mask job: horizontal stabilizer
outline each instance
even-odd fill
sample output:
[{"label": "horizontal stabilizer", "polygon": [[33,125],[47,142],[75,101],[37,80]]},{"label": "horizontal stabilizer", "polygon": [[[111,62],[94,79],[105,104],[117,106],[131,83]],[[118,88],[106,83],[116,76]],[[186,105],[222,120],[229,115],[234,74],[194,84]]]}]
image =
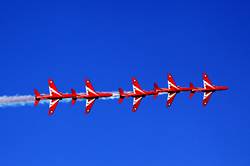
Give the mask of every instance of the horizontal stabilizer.
[{"label": "horizontal stabilizer", "polygon": [[75,90],[73,89],[71,89],[72,95],[72,104],[73,106],[76,102],[77,98],[77,94]]},{"label": "horizontal stabilizer", "polygon": [[34,89],[35,99],[34,104],[36,107],[39,103],[40,99],[38,98],[40,95],[39,91],[36,89]]},{"label": "horizontal stabilizer", "polygon": [[124,91],[122,88],[119,88],[119,91],[118,89],[120,97],[118,101],[118,103],[122,103],[124,99],[125,96]]},{"label": "horizontal stabilizer", "polygon": [[160,88],[157,83],[154,83],[154,91],[155,95],[154,93],[154,99],[156,99],[160,91]]},{"label": "horizontal stabilizer", "polygon": [[34,104],[34,106],[37,106],[39,103],[40,99],[35,99]]},{"label": "horizontal stabilizer", "polygon": [[190,89],[191,89],[189,97],[190,99],[194,96],[195,92],[195,90],[194,92],[195,87],[192,82],[191,84],[190,82]]},{"label": "horizontal stabilizer", "polygon": [[39,95],[40,97],[40,94],[38,90],[36,89],[34,89],[34,92],[36,99]]}]

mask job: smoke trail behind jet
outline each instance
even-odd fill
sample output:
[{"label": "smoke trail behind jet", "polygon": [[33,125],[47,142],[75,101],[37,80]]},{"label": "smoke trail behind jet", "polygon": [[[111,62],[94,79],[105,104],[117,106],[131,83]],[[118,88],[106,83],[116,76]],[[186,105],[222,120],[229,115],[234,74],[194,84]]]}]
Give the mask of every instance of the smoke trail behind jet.
[{"label": "smoke trail behind jet", "polygon": [[34,100],[34,96],[30,95],[26,95],[20,96],[21,95],[17,95],[13,96],[1,96],[0,99],[0,107],[16,106],[22,106],[29,105],[33,104]]},{"label": "smoke trail behind jet", "polygon": [[[12,107],[23,106],[34,105],[34,103],[35,97],[31,95],[26,95],[18,96],[20,95],[17,95],[13,96],[1,96],[0,99],[0,108],[7,107]],[[40,104],[46,104],[50,102],[50,100],[44,100],[40,101]],[[60,102],[69,102],[72,100],[70,99],[65,99]]]}]

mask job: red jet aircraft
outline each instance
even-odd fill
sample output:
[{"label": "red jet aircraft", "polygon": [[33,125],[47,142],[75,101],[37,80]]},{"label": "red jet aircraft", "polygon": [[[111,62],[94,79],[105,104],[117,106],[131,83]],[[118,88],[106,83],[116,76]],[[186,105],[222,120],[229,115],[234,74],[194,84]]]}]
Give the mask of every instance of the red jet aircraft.
[{"label": "red jet aircraft", "polygon": [[40,100],[50,100],[49,110],[48,115],[52,115],[54,113],[55,109],[58,104],[59,100],[61,100],[65,98],[73,98],[73,94],[64,94],[58,91],[55,85],[53,80],[48,80],[49,87],[49,91],[50,93],[48,96],[47,94],[43,95],[40,94],[37,89],[34,90],[35,96],[35,101],[34,105],[37,106]]},{"label": "red jet aircraft", "polygon": [[[133,97],[133,105],[132,112],[136,112],[142,99],[147,96],[152,95],[156,98],[160,93],[168,93],[167,106],[170,107],[174,100],[176,94],[185,91],[190,91],[190,98],[197,92],[204,92],[203,103],[204,107],[208,103],[210,99],[212,94],[216,91],[226,90],[229,88],[226,86],[218,86],[212,85],[212,83],[209,79],[207,74],[204,72],[203,77],[204,88],[199,87],[195,87],[191,82],[189,87],[183,87],[177,86],[171,74],[168,74],[168,88],[160,88],[155,82],[154,86],[154,90],[147,91],[142,89],[139,84],[136,78],[132,78],[133,92],[124,92],[122,88],[119,88],[119,103],[123,102],[124,98]],[[72,104],[76,104],[75,103],[77,99],[86,99],[86,105],[85,112],[88,113],[90,112],[95,100],[99,98],[106,98],[118,95],[116,93],[106,92],[96,92],[91,84],[90,80],[86,80],[85,83],[86,93],[79,93],[77,94],[75,90],[71,88],[71,94],[67,93],[62,93],[58,91],[53,81],[54,80],[48,80],[49,86],[49,90],[50,94],[46,94],[42,95],[36,89],[34,90],[35,96],[35,107],[39,102],[41,100],[50,100],[49,111],[49,115],[53,115],[59,100],[67,98],[72,98]]]},{"label": "red jet aircraft", "polygon": [[212,83],[209,78],[207,74],[205,73],[203,73],[203,82],[204,86],[203,88],[195,87],[194,86],[191,82],[190,85],[190,86],[192,89],[190,94],[190,98],[192,98],[192,96],[193,96],[195,92],[204,92],[203,100],[202,104],[204,105],[202,106],[206,106],[208,103],[210,99],[212,94],[216,91],[228,90],[227,89],[229,88],[226,86],[218,86],[212,85]]},{"label": "red jet aircraft", "polygon": [[113,96],[113,93],[105,92],[96,92],[93,87],[90,81],[91,80],[86,80],[85,82],[86,94],[77,94],[75,90],[73,88],[72,91],[73,96],[72,100],[72,104],[74,104],[77,99],[86,99],[86,104],[85,113],[89,113],[93,105],[95,100],[99,98],[105,97],[109,97]]},{"label": "red jet aircraft", "polygon": [[150,95],[154,95],[157,93],[154,90],[150,91],[146,91],[141,88],[136,78],[133,77],[132,79],[133,91],[134,92],[124,92],[122,88],[119,88],[119,95],[120,93],[119,103],[123,103],[122,102],[124,98],[133,97],[133,105],[132,112],[136,112],[136,111],[138,108],[142,99],[146,96]]},{"label": "red jet aircraft", "polygon": [[170,107],[173,102],[175,97],[177,93],[185,91],[191,91],[192,89],[190,88],[177,86],[174,80],[172,75],[170,74],[169,73],[167,77],[168,79],[168,88],[160,88],[157,84],[156,82],[154,85],[155,92],[158,94],[161,93],[168,93],[168,97],[166,106],[169,107]]}]

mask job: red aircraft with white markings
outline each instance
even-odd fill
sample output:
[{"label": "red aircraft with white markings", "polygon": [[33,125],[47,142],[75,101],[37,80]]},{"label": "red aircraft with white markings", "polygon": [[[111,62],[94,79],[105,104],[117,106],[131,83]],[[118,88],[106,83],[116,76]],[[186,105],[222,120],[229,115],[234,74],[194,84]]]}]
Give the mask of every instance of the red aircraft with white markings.
[{"label": "red aircraft with white markings", "polygon": [[69,93],[64,94],[58,91],[53,80],[48,80],[49,88],[50,95],[49,93],[49,95],[45,94],[46,95],[41,95],[37,89],[34,90],[35,96],[35,101],[34,105],[37,106],[40,100],[50,100],[49,110],[48,114],[51,115],[53,115],[54,112],[56,107],[58,104],[59,100],[61,100],[65,98],[73,98],[73,94],[67,94]]},{"label": "red aircraft with white markings", "polygon": [[185,87],[177,86],[171,74],[168,74],[167,78],[168,80],[168,88],[160,88],[155,82],[154,86],[154,90],[147,91],[142,89],[139,84],[136,78],[132,78],[133,92],[124,92],[122,88],[119,88],[119,96],[117,93],[105,92],[96,92],[91,84],[90,80],[86,80],[85,83],[86,93],[78,93],[73,89],[71,89],[71,93],[62,93],[58,91],[53,81],[54,80],[48,80],[49,86],[49,94],[40,94],[36,89],[34,90],[35,96],[35,107],[39,102],[41,100],[49,100],[50,104],[49,106],[49,110],[48,114],[50,115],[54,114],[54,113],[59,101],[66,98],[72,99],[72,104],[76,104],[75,103],[77,99],[86,99],[86,104],[85,113],[89,113],[96,99],[100,98],[119,97],[119,104],[126,98],[133,97],[133,105],[132,112],[136,112],[141,102],[144,97],[152,95],[156,98],[160,94],[168,93],[167,107],[170,107],[174,100],[177,93],[186,91],[190,91],[190,99],[197,92],[203,92],[204,94],[202,102],[204,106],[208,103],[210,99],[212,94],[216,91],[228,90],[228,86],[218,86],[212,85],[212,83],[209,79],[207,74],[203,72],[203,81],[204,87],[195,87],[191,82],[189,87]]},{"label": "red aircraft with white markings", "polygon": [[189,87],[183,87],[177,86],[174,80],[172,75],[170,74],[169,73],[167,77],[168,79],[168,88],[161,88],[156,84],[158,83],[154,83],[154,87],[155,91],[157,94],[162,93],[168,93],[168,97],[166,106],[169,107],[170,107],[173,102],[175,97],[177,93],[185,91],[189,91],[193,90]]},{"label": "red aircraft with white markings", "polygon": [[133,77],[132,79],[133,91],[134,92],[124,92],[122,88],[119,88],[119,95],[120,93],[119,103],[123,103],[122,102],[124,98],[133,97],[133,105],[132,112],[136,112],[136,111],[138,108],[142,99],[146,96],[150,95],[154,95],[156,94],[154,90],[150,91],[146,91],[141,88],[136,78]]},{"label": "red aircraft with white markings", "polygon": [[206,73],[203,73],[202,78],[203,76],[203,82],[204,86],[203,88],[195,87],[194,86],[191,82],[190,85],[191,89],[192,88],[190,95],[190,98],[192,98],[192,96],[193,96],[195,92],[204,92],[203,99],[203,103],[202,101],[203,106],[206,106],[208,103],[210,99],[212,94],[216,91],[228,90],[227,89],[229,88],[226,86],[217,86],[213,85],[208,76]]},{"label": "red aircraft with white markings", "polygon": [[105,92],[96,92],[93,87],[90,81],[91,80],[86,80],[85,82],[86,94],[77,94],[75,90],[73,89],[72,88],[72,93],[74,96],[73,101],[72,99],[72,104],[74,104],[77,99],[86,99],[86,104],[85,113],[89,113],[93,105],[95,100],[99,98],[108,97],[112,97],[113,95],[113,93]]}]

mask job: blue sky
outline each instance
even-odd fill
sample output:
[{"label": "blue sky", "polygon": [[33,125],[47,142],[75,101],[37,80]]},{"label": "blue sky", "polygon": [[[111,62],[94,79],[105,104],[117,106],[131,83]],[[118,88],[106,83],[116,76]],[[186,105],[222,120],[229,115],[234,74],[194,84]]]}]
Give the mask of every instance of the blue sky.
[{"label": "blue sky", "polygon": [[154,100],[150,97],[144,99],[136,113],[131,112],[132,100],[128,99],[121,105],[117,105],[117,100],[101,101],[96,102],[89,116],[84,116],[83,112],[85,103],[79,101],[73,108],[70,104],[59,103],[54,117],[47,117],[48,105],[4,108],[0,108],[0,165],[34,165],[38,166],[51,165],[87,165],[91,166],[100,165],[118,166],[133,165],[142,165],[146,166],[157,165],[227,166],[236,165],[246,166],[250,164],[250,149],[249,76],[249,49],[250,39],[249,2],[239,1],[161,1],[71,1],[0,1],[0,68],[1,72],[0,95],[22,95],[33,94],[33,89],[37,88],[43,93],[48,92],[47,82],[48,78],[53,78],[61,91],[67,92],[73,87],[78,91],[84,91],[83,79],[87,78],[91,79],[96,90],[113,91],[121,87],[127,90],[131,90],[130,78],[136,76],[144,89],[152,89],[153,82],[157,81],[161,87],[166,87],[166,76],[168,72],[172,73],[177,83],[182,86],[187,86],[191,80],[196,86],[202,86],[201,73],[206,70],[214,84],[229,86],[230,90],[214,94],[209,104],[206,108],[201,107],[202,94],[196,94],[192,100],[188,100],[188,93],[178,95],[170,109],[165,108],[166,96],[161,96]]}]

